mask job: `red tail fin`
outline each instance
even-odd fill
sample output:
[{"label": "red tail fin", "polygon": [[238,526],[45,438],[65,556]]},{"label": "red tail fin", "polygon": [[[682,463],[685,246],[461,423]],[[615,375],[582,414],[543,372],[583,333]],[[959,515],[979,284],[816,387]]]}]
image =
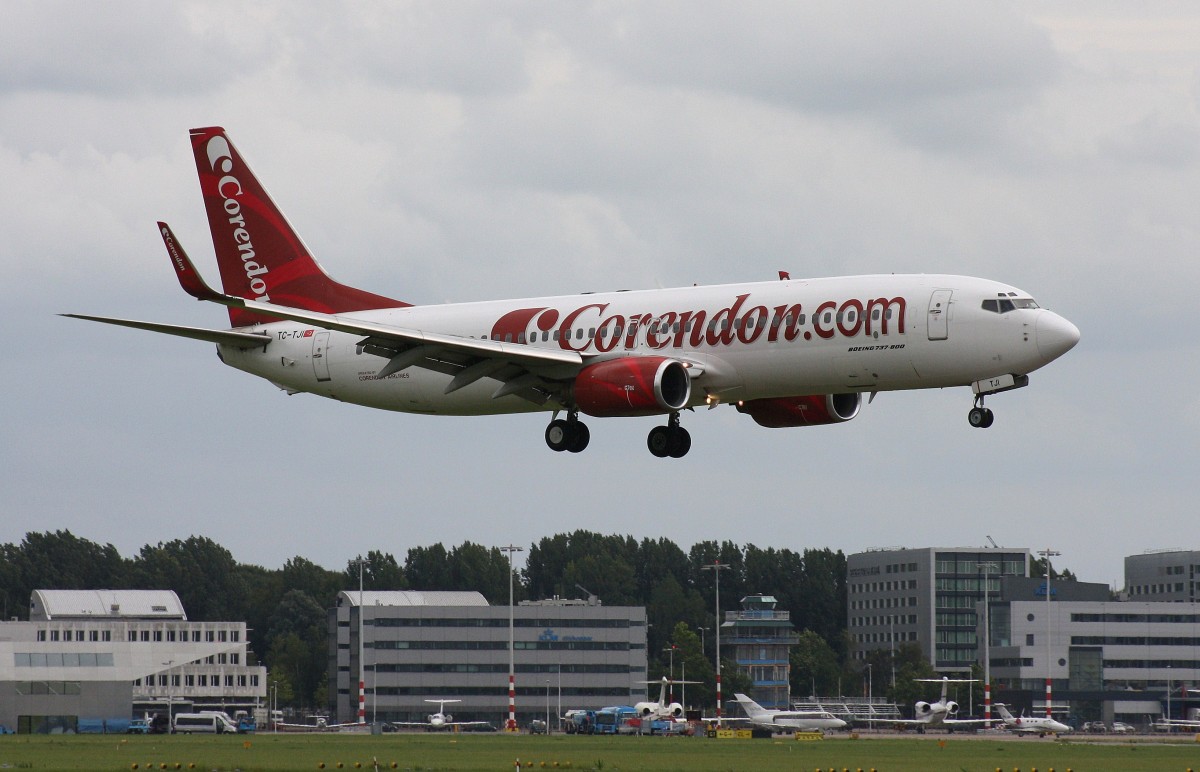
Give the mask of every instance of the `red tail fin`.
[{"label": "red tail fin", "polygon": [[[343,285],[331,279],[315,260],[220,127],[192,129],[191,140],[224,292],[229,295],[324,313],[402,307],[410,304]],[[240,327],[271,321],[265,316],[230,307],[229,313],[232,326]]]}]

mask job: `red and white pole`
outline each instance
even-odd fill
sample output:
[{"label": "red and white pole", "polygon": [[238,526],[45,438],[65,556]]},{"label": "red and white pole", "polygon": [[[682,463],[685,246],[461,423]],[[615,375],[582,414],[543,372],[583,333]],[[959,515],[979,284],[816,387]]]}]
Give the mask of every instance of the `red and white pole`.
[{"label": "red and white pole", "polygon": [[365,724],[365,681],[361,680],[359,682],[359,700],[358,713],[357,715],[359,724]]},{"label": "red and white pole", "polygon": [[507,726],[510,731],[515,730],[516,726],[515,717],[515,682],[513,674],[510,673],[509,681],[508,700],[508,719]]},{"label": "red and white pole", "polygon": [[992,714],[991,707],[990,683],[985,683],[984,690],[985,712],[985,728],[991,728],[991,718]]},{"label": "red and white pole", "polygon": [[716,716],[718,727],[721,723],[722,713],[722,697],[721,674],[718,672],[716,676],[716,695],[717,699]]},{"label": "red and white pole", "polygon": [[1046,717],[1052,717],[1051,702],[1052,704],[1052,678],[1047,677],[1045,684],[1045,697]]}]

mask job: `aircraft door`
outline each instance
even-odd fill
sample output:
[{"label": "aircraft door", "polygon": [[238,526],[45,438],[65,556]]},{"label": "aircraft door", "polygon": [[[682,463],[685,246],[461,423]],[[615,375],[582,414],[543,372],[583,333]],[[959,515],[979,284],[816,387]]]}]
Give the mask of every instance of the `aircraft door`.
[{"label": "aircraft door", "polygon": [[319,331],[314,334],[313,339],[312,359],[315,375],[318,382],[331,381],[328,356],[329,331]]},{"label": "aircraft door", "polygon": [[948,336],[948,322],[952,290],[940,289],[934,291],[931,296],[927,313],[928,329],[928,340],[946,340]]}]

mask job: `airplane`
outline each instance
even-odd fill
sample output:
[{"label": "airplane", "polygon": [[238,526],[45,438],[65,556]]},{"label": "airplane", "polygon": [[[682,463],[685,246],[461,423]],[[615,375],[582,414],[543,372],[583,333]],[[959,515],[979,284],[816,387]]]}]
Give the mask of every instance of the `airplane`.
[{"label": "airplane", "polygon": [[206,285],[168,224],[157,225],[182,289],[197,299],[226,306],[231,328],[219,330],[82,314],[62,315],[215,343],[222,363],[265,379],[289,394],[307,393],[379,409],[437,415],[480,415],[552,411],[544,438],[551,450],[578,453],[588,446],[591,432],[580,418],[666,416],[666,423],[650,430],[646,443],[653,456],[680,458],[689,452],[692,438],[680,421],[682,411],[731,405],[763,427],[776,428],[839,424],[853,419],[879,392],[969,386],[975,395],[969,425],[986,429],[995,419],[984,398],[1028,385],[1029,374],[1067,353],[1081,337],[1076,325],[1039,305],[1029,293],[1000,282],[964,276],[892,274],[794,280],[783,271],[775,281],[419,306],[338,283],[324,272],[220,126],[192,129],[190,136],[222,284],[221,293]]},{"label": "airplane", "polygon": [[999,713],[1005,729],[1018,734],[1036,734],[1040,737],[1050,734],[1066,733],[1072,731],[1070,727],[1050,717],[1014,717],[1008,710],[1004,703],[993,703]]},{"label": "airplane", "polygon": [[423,727],[428,731],[433,731],[468,726],[482,726],[489,722],[479,721],[455,722],[451,714],[443,712],[446,704],[462,702],[460,699],[425,699],[426,702],[438,704],[438,711],[428,715],[426,722],[389,722],[395,726]]},{"label": "airplane", "polygon": [[[797,711],[767,710],[746,695],[735,692],[735,698],[746,713],[750,722],[756,727],[779,732],[814,731],[844,728],[848,723],[826,711]],[[736,718],[725,718],[724,721],[736,721],[741,720]]]},{"label": "airplane", "polygon": [[914,706],[915,719],[869,719],[873,723],[878,723],[909,727],[916,727],[919,733],[923,733],[928,727],[945,727],[951,732],[956,728],[976,727],[987,723],[986,719],[961,719],[955,718],[960,707],[957,702],[947,699],[948,683],[971,683],[976,679],[951,679],[944,677],[940,679],[915,679],[922,682],[942,683],[940,700],[933,703],[918,700]]},{"label": "airplane", "polygon": [[694,681],[671,680],[664,676],[660,681],[646,681],[647,684],[660,683],[660,695],[657,702],[644,701],[636,703],[634,707],[639,718],[645,721],[667,720],[674,721],[684,721],[685,710],[681,704],[677,702],[666,703],[666,692],[668,684],[691,683],[699,683]]}]

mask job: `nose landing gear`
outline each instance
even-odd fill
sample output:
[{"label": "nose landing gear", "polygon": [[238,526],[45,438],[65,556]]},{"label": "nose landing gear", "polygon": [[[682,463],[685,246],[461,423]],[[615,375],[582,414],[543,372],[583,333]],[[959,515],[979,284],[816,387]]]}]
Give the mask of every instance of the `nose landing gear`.
[{"label": "nose landing gear", "polygon": [[971,426],[977,428],[989,428],[993,423],[994,419],[994,415],[992,411],[984,406],[984,395],[980,394],[975,397],[975,406],[968,412],[968,420]]}]

